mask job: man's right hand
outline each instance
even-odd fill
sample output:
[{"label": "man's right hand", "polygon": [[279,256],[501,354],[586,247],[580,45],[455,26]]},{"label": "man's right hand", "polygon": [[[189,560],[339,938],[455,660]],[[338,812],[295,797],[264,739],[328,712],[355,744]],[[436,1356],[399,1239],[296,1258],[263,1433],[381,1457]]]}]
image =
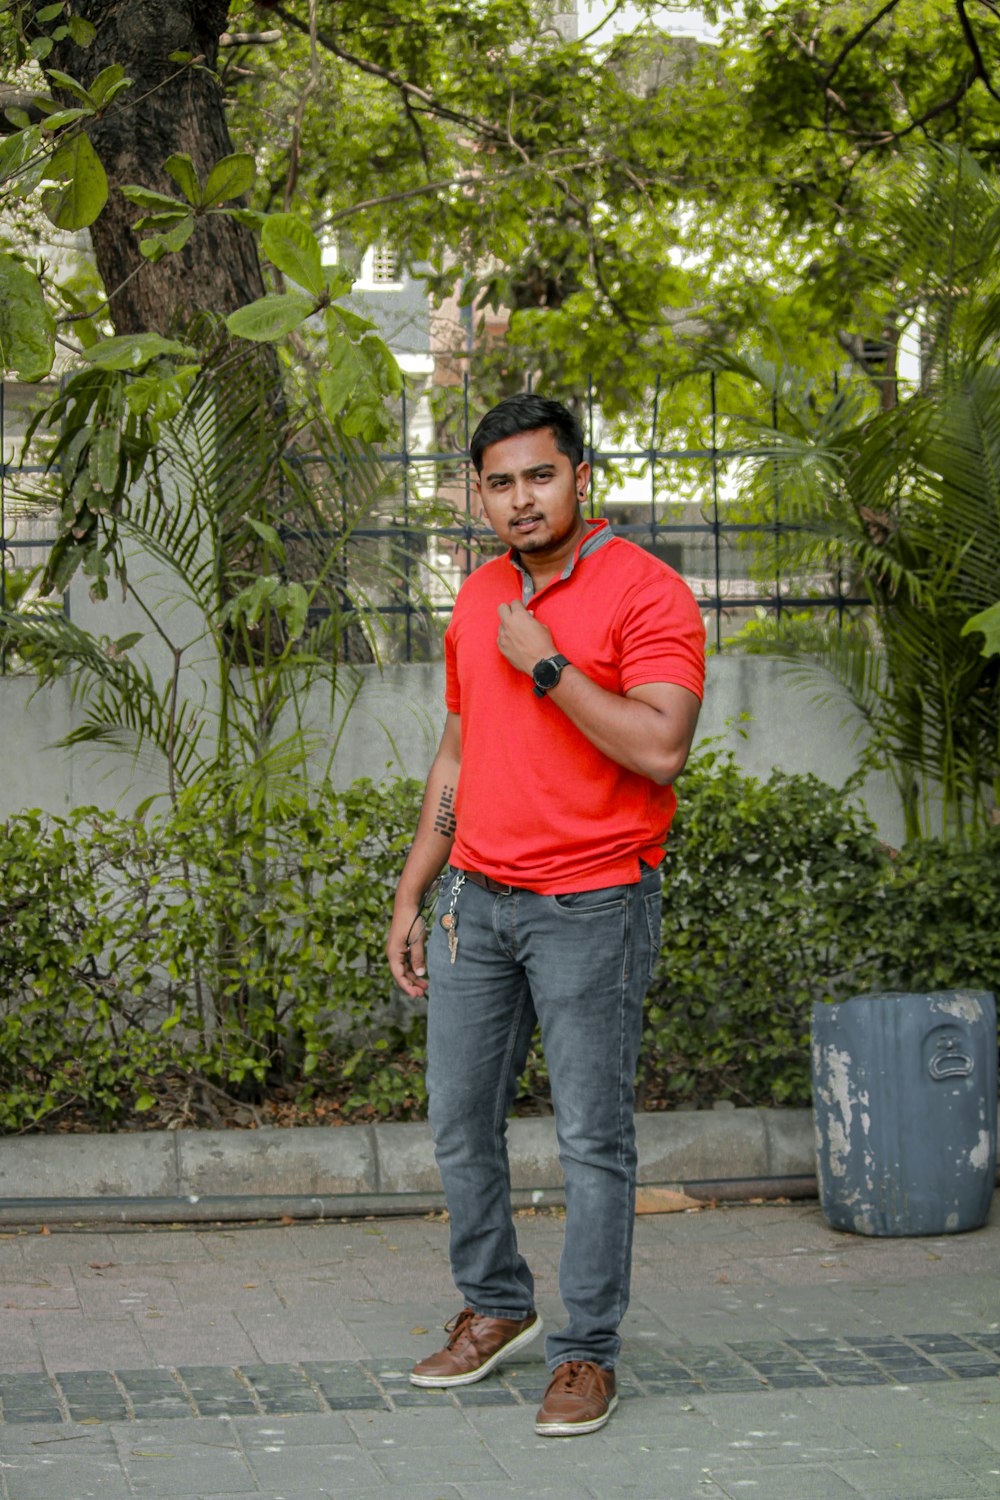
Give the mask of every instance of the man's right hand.
[{"label": "man's right hand", "polygon": [[415,998],[424,997],[428,988],[425,951],[426,923],[417,903],[396,902],[386,944],[386,953],[394,981],[405,993]]}]

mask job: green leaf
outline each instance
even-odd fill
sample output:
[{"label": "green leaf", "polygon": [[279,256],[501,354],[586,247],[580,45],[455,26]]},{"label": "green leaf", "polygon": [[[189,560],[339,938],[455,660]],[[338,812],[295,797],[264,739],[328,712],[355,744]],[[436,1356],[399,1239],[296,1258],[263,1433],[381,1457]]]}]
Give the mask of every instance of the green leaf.
[{"label": "green leaf", "polygon": [[147,259],[154,263],[162,258],[164,254],[177,252],[186,244],[194,229],[194,219],[192,215],[184,219],[172,229],[149,237],[140,242],[140,253]]},{"label": "green leaf", "polygon": [[48,79],[66,92],[71,93],[87,106],[93,107],[95,102],[91,94],[78,80],[60,70],[50,68],[47,72]]},{"label": "green leaf", "polygon": [[300,293],[270,294],[230,314],[226,319],[226,326],[233,335],[257,342],[274,342],[298,326],[316,309],[313,300]]},{"label": "green leaf", "polygon": [[47,117],[42,126],[43,131],[52,132],[81,118],[92,117],[94,112],[91,108],[75,107],[63,110],[58,110]]},{"label": "green leaf", "polygon": [[79,47],[84,49],[90,46],[96,35],[96,27],[88,20],[81,16],[73,14],[69,16],[67,20],[68,29],[74,43]]},{"label": "green leaf", "polygon": [[354,278],[342,265],[323,266],[324,282],[328,295],[332,299],[340,297],[350,291],[354,283]]},{"label": "green leaf", "polygon": [[[40,150],[42,143],[40,126],[29,126],[5,139],[0,139],[0,183],[6,183],[23,171]],[[21,112],[9,111],[9,115]],[[35,168],[36,173],[41,169]]]},{"label": "green leaf", "polygon": [[191,359],[196,357],[196,351],[175,340],[166,338],[153,332],[131,335],[123,335],[106,339],[83,353],[82,357],[91,364],[103,369],[114,370],[133,370],[141,368],[152,359],[167,356]]},{"label": "green leaf", "polygon": [[53,363],[55,323],[37,278],[24,264],[8,254],[0,253],[0,366],[16,373],[19,379],[28,382],[38,381],[48,374]]},{"label": "green leaf", "polygon": [[998,602],[970,618],[962,628],[961,634],[965,636],[975,632],[981,632],[985,638],[981,654],[985,657],[1000,655],[1000,599]]},{"label": "green leaf", "polygon": [[269,216],[264,212],[259,210],[242,208],[228,209],[228,216],[258,234]]},{"label": "green leaf", "polygon": [[128,86],[132,81],[125,76],[124,68],[116,63],[103,68],[90,85],[90,96],[98,107],[104,107],[123,86]]},{"label": "green leaf", "polygon": [[97,218],[107,201],[108,185],[105,171],[87,136],[82,133],[59,147],[49,166],[47,176],[67,178],[62,185],[43,194],[42,201],[46,214],[56,227],[71,230],[87,227]]},{"label": "green leaf", "polygon": [[351,398],[363,372],[363,365],[353,346],[344,338],[330,344],[326,371],[319,377],[318,388],[321,404],[326,415],[332,421],[341,413]]},{"label": "green leaf", "polygon": [[372,321],[348,308],[337,305],[329,307],[328,318],[328,326],[332,316],[347,333],[354,337],[358,337],[373,330],[376,326]]},{"label": "green leaf", "polygon": [[174,197],[137,184],[127,184],[120,187],[120,191],[125,198],[143,208],[153,211],[158,210],[173,210],[179,213],[187,214],[189,207],[187,203]]},{"label": "green leaf", "polygon": [[202,190],[193,166],[192,158],[187,153],[174,153],[164,161],[164,170],[177,184],[183,194],[194,207],[201,207],[203,200]]},{"label": "green leaf", "polygon": [[397,360],[383,340],[371,334],[365,341],[365,346],[380,366],[386,389],[391,393],[396,394],[403,388],[403,375]]},{"label": "green leaf", "polygon": [[89,457],[89,470],[91,478],[96,487],[106,494],[114,490],[118,481],[120,445],[121,437],[117,427],[101,427],[91,442]]},{"label": "green leaf", "polygon": [[294,214],[281,213],[270,215],[264,223],[261,235],[261,247],[271,261],[284,275],[317,297],[326,289],[319,244],[310,228]]},{"label": "green leaf", "polygon": [[247,524],[260,538],[276,551],[283,553],[284,549],[278,532],[273,526],[250,517],[247,517]]},{"label": "green leaf", "polygon": [[42,36],[34,39],[31,43],[29,49],[30,54],[38,61],[42,61],[52,52],[54,43],[52,39],[47,36]]},{"label": "green leaf", "polygon": [[36,24],[43,25],[59,16],[63,12],[64,6],[63,0],[58,0],[58,3],[54,3],[43,7],[37,11],[34,17]]},{"label": "green leaf", "polygon": [[205,186],[203,204],[207,207],[240,197],[253,187],[256,174],[256,169],[253,157],[247,153],[236,153],[224,158],[212,168]]}]

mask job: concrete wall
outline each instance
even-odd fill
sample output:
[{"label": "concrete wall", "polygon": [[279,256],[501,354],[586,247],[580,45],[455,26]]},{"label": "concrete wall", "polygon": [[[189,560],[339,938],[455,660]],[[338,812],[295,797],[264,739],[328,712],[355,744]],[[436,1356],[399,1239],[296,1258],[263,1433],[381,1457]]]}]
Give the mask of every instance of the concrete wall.
[{"label": "concrete wall", "polygon": [[[722,736],[742,768],[763,779],[774,769],[812,773],[835,786],[841,786],[856,764],[858,724],[845,705],[815,702],[816,691],[792,682],[783,663],[765,657],[732,655],[709,658],[706,699],[699,727],[699,738]],[[83,718],[81,707],[72,703],[69,682],[58,681],[37,692],[33,677],[0,678],[0,817],[33,806],[59,813],[87,803],[127,812],[151,791],[163,788],[162,775],[155,762],[138,766],[128,757],[79,746],[68,752],[54,747]],[[434,664],[361,668],[362,690],[341,726],[324,699],[315,699],[311,725],[326,746],[339,728],[341,736],[333,764],[333,780],[342,787],[363,774],[378,780],[398,772],[421,777],[426,773],[443,723],[443,666]],[[889,782],[875,779],[865,786],[863,800],[884,838],[896,846],[902,842],[902,817]]]}]

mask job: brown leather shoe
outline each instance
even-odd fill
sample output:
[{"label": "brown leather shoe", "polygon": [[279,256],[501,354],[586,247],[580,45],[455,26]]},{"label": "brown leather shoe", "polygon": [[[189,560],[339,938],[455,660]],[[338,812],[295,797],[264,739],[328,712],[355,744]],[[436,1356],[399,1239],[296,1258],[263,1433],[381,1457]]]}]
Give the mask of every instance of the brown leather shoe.
[{"label": "brown leather shoe", "polygon": [[471,1307],[465,1307],[446,1327],[451,1335],[445,1348],[417,1364],[409,1376],[412,1384],[424,1387],[447,1387],[467,1385],[482,1379],[504,1359],[536,1337],[542,1328],[542,1321],[534,1311],[521,1320],[491,1318],[475,1314]]},{"label": "brown leather shoe", "polygon": [[556,1368],[536,1416],[535,1432],[544,1436],[570,1436],[594,1432],[606,1424],[618,1403],[615,1372],[588,1361],[569,1361]]}]

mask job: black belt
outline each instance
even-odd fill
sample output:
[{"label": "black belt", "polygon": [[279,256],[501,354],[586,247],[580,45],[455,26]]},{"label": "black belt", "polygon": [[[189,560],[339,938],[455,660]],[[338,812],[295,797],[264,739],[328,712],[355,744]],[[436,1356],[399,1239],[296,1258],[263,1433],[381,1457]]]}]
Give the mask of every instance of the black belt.
[{"label": "black belt", "polygon": [[472,870],[462,870],[467,880],[493,894],[508,895],[521,888],[499,882],[492,878],[478,871]]}]

